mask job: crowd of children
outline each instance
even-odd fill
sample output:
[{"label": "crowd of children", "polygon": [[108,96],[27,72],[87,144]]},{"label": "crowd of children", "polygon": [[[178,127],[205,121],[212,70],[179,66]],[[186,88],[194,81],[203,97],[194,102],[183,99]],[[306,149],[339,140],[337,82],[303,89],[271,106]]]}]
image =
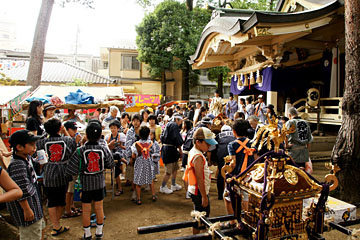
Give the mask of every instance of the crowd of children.
[{"label": "crowd of children", "polygon": [[[60,225],[60,218],[82,216],[83,239],[92,239],[90,221],[93,202],[96,216],[96,239],[103,239],[104,215],[103,202],[106,192],[104,170],[114,168],[116,187],[115,196],[123,195],[122,180],[126,180],[132,189],[131,198],[137,205],[141,205],[141,190],[142,186],[151,190],[152,201],[156,201],[158,197],[154,185],[160,170],[160,158],[166,166],[159,193],[170,194],[183,188],[175,182],[181,160],[186,197],[192,199],[195,210],[204,211],[209,215],[210,211],[209,193],[211,177],[209,163],[216,162],[219,168],[217,174],[218,200],[223,199],[223,193],[227,196],[223,178],[219,172],[224,164],[224,157],[231,156],[232,160],[233,174],[241,173],[253,162],[256,150],[251,148],[251,140],[265,121],[261,123],[255,113],[250,113],[250,107],[240,106],[241,111],[225,110],[226,113],[235,113],[229,120],[224,122],[220,132],[215,135],[211,130],[213,116],[212,112],[198,102],[196,107],[181,108],[180,106],[158,109],[154,113],[148,108],[131,115],[125,112],[121,113],[117,107],[111,107],[107,116],[101,115],[97,110],[98,116],[89,120],[83,137],[77,131],[78,117],[74,111],[69,111],[65,121],[50,111],[55,111],[55,107],[45,106],[40,101],[35,101],[30,104],[26,130],[21,130],[14,133],[9,140],[12,150],[12,159],[7,169],[7,173],[0,168],[0,184],[8,192],[0,196],[0,201],[7,201],[8,210],[19,228],[20,239],[42,239],[41,231],[44,227],[44,213],[37,177],[41,173],[43,187],[47,200],[47,207],[52,227],[51,235],[56,236],[68,231],[71,227]],[[75,185],[82,184],[82,209],[75,208],[73,200]],[[229,214],[234,213],[228,197],[224,197],[225,208]],[[43,157],[47,158],[46,164],[39,165]],[[262,105],[258,105],[254,112],[262,111]],[[109,130],[109,135],[103,136],[103,129]],[[292,110],[290,117],[296,117],[296,111]],[[312,139],[303,140],[302,144],[308,144]],[[225,227],[233,226],[235,222],[229,222]],[[299,139],[299,133],[290,139]],[[170,188],[166,185],[171,177]],[[46,120],[40,115],[44,112]],[[196,117],[197,124],[193,124]],[[200,232],[197,228],[194,233]]]}]

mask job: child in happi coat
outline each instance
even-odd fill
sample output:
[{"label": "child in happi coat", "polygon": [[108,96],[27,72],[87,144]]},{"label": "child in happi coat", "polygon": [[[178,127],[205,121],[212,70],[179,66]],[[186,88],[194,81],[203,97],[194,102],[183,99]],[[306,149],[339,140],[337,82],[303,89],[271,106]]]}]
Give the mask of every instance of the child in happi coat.
[{"label": "child in happi coat", "polygon": [[82,146],[78,148],[76,152],[73,155],[66,169],[66,174],[73,176],[79,174],[79,167],[81,163],[80,178],[83,190],[81,198],[83,211],[82,220],[84,231],[83,240],[92,239],[90,228],[91,203],[94,202],[94,206],[96,215],[96,239],[102,239],[103,235],[103,224],[104,218],[103,205],[103,201],[105,194],[105,178],[103,173],[105,168],[112,169],[115,165],[112,154],[107,146],[101,144],[99,140],[102,132],[102,128],[100,124],[96,122],[90,122],[86,129],[86,137],[88,141]]},{"label": "child in happi coat", "polygon": [[[228,152],[232,159],[230,166],[234,169],[231,173],[232,176],[236,176],[247,169],[247,167],[254,161],[254,157],[253,153],[257,150],[251,147],[250,139],[245,136],[247,136],[248,122],[245,120],[240,119],[236,119],[233,124],[232,129],[234,135],[236,139],[228,144]],[[225,189],[224,194],[224,203],[228,214],[234,214],[234,211],[231,204],[230,195],[227,189]],[[220,227],[225,228],[230,228],[236,226],[235,220],[232,220]]]},{"label": "child in happi coat", "polygon": [[135,142],[131,147],[132,155],[132,159],[134,162],[134,179],[133,181],[136,186],[136,204],[141,205],[141,197],[140,199],[141,187],[143,185],[147,185],[147,184],[151,185],[152,196],[152,200],[156,201],[157,197],[155,193],[154,184],[154,175],[153,171],[154,169],[153,160],[153,156],[155,153],[157,158],[159,152],[156,152],[155,146],[151,140],[149,140],[150,129],[146,126],[142,126],[139,131],[140,140]]},{"label": "child in happi coat", "polygon": [[5,203],[15,225],[19,227],[19,231],[20,239],[34,239],[38,240],[42,239],[42,231],[45,226],[45,222],[43,218],[43,212],[39,189],[36,184],[36,175],[31,162],[31,157],[36,151],[36,141],[42,136],[35,136],[30,130],[19,130],[12,134],[9,140],[10,145],[13,150],[13,155],[7,170],[9,175],[20,188],[22,190],[23,194],[20,199]]},{"label": "child in happi coat", "polygon": [[62,128],[62,125],[60,120],[56,118],[52,118],[43,124],[49,137],[41,139],[37,142],[37,149],[44,149],[48,156],[48,163],[44,165],[43,169],[44,171],[44,190],[48,200],[48,205],[49,216],[53,226],[51,234],[53,237],[69,230],[69,227],[62,227],[60,224],[60,218],[66,204],[66,196],[68,185],[72,178],[65,175],[66,164],[76,149],[76,144],[75,140],[67,136],[60,136],[60,132]]},{"label": "child in happi coat", "polygon": [[156,175],[160,174],[160,162],[159,164],[160,156],[160,146],[158,142],[156,140],[156,136],[155,129],[151,129],[150,132],[150,138],[153,143],[155,151],[156,152],[152,155],[153,157],[153,162],[154,168],[153,172],[154,176],[154,181],[158,181],[156,179]]}]

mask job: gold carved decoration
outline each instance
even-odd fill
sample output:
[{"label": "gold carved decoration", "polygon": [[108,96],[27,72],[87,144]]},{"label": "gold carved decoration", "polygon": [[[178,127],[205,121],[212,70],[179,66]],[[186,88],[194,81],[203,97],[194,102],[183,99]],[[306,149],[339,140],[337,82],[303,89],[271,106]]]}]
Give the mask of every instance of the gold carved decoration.
[{"label": "gold carved decoration", "polygon": [[283,174],[287,182],[292,185],[296,185],[298,182],[298,178],[297,173],[290,169],[286,169],[288,170],[285,170],[284,174]]}]

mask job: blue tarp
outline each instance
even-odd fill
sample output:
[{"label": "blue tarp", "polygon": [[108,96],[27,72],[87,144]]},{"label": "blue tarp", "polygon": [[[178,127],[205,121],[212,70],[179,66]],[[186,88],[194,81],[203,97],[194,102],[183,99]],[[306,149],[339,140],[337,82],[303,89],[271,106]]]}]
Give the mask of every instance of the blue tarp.
[{"label": "blue tarp", "polygon": [[31,97],[26,99],[26,101],[30,103],[30,102],[34,100],[38,100],[42,102],[44,103],[42,104],[49,104],[51,103],[50,98],[51,100],[52,95],[46,95],[43,97]]},{"label": "blue tarp", "polygon": [[85,93],[79,89],[75,92],[70,92],[68,96],[65,97],[65,103],[68,104],[93,104],[95,103],[94,98],[93,96],[87,93]]}]

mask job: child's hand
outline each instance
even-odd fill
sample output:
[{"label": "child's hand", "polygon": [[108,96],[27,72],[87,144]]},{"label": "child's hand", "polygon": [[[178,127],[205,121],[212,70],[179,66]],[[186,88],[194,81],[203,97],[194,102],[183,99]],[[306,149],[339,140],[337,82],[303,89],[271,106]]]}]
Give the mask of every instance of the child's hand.
[{"label": "child's hand", "polygon": [[202,207],[204,207],[204,208],[208,206],[208,200],[207,196],[202,196]]},{"label": "child's hand", "polygon": [[32,221],[34,218],[34,214],[31,208],[26,208],[28,209],[24,210],[24,220],[27,221]]},{"label": "child's hand", "polygon": [[82,138],[80,134],[77,134],[75,138],[75,142],[78,143],[80,142]]},{"label": "child's hand", "polygon": [[115,145],[115,139],[114,139],[111,141],[110,142],[108,145],[108,146],[110,150],[114,149]]},{"label": "child's hand", "polygon": [[4,152],[1,148],[0,150],[0,155],[4,156],[5,157],[10,157],[12,155],[12,151],[8,152]]}]

